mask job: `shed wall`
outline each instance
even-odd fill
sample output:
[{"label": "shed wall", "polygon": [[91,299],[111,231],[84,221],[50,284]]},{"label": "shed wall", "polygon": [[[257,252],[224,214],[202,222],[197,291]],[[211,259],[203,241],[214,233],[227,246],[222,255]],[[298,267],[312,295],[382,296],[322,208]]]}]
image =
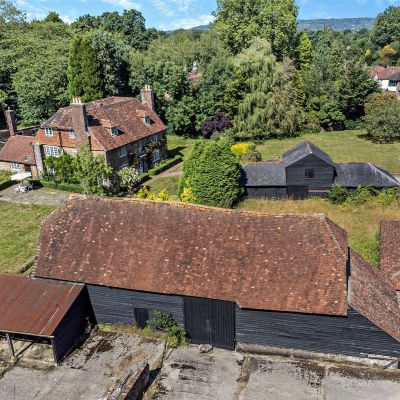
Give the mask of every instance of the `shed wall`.
[{"label": "shed wall", "polygon": [[[286,180],[287,186],[307,186],[311,189],[319,189],[328,188],[332,186],[334,179],[335,170],[333,166],[321,160],[318,157],[311,155],[286,168]],[[314,179],[305,179],[305,169],[314,169],[315,175]]]},{"label": "shed wall", "polygon": [[282,199],[287,197],[287,188],[285,187],[248,187],[246,188],[248,197],[252,198],[275,199]]},{"label": "shed wall", "polygon": [[134,324],[134,308],[145,308],[149,309],[149,313],[150,319],[154,314],[154,310],[159,310],[165,313],[171,314],[175,321],[182,326],[184,325],[183,304],[183,299],[179,296],[174,296],[164,295],[113,288],[91,285],[87,285],[90,297],[97,322],[102,323],[117,323]]},{"label": "shed wall", "polygon": [[350,307],[347,317],[338,317],[250,310],[236,308],[236,340],[241,343],[255,344],[286,348],[299,349],[317,352],[342,354],[350,356],[359,356],[363,353],[383,355],[400,357],[400,344],[394,339]]}]

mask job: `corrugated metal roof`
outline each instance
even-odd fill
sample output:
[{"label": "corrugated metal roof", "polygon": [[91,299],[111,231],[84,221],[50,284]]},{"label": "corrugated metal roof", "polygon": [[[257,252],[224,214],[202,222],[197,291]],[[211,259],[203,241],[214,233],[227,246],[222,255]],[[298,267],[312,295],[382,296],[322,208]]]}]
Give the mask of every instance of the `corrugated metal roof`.
[{"label": "corrugated metal roof", "polygon": [[20,275],[4,274],[0,274],[0,331],[26,334],[34,336],[51,337],[67,312],[84,287],[84,285],[77,284],[57,283],[39,279],[35,279]]}]

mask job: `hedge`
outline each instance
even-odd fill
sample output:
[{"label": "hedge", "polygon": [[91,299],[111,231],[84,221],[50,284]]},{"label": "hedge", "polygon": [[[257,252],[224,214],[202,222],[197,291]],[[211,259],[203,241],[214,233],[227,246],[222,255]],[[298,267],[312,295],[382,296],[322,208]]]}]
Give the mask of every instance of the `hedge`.
[{"label": "hedge", "polygon": [[0,181],[0,190],[3,190],[15,184],[17,182],[13,181],[12,181],[8,179],[9,180],[6,180]]},{"label": "hedge", "polygon": [[80,185],[74,184],[62,183],[58,183],[49,181],[41,180],[30,180],[30,183],[34,185],[34,186],[43,187],[59,190],[75,193],[83,193],[83,189]]},{"label": "hedge", "polygon": [[172,167],[177,164],[183,161],[183,157],[180,155],[178,155],[174,157],[175,158],[165,160],[156,167],[148,171],[149,176],[153,176],[158,175]]}]

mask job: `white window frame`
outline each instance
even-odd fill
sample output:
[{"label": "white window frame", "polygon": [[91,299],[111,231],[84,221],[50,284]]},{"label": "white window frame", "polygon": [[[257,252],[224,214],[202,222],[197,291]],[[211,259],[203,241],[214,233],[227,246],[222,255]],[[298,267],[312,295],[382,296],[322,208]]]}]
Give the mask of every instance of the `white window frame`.
[{"label": "white window frame", "polygon": [[123,158],[127,156],[128,153],[127,150],[126,146],[121,146],[123,147],[118,148],[118,154],[119,158]]},{"label": "white window frame", "polygon": [[20,171],[21,169],[21,165],[18,163],[12,162],[10,166],[11,170],[14,171]]},{"label": "white window frame", "polygon": [[161,159],[161,153],[159,149],[155,149],[154,151],[153,149],[152,156],[152,162],[155,163],[159,162]]},{"label": "white window frame", "polygon": [[45,127],[45,136],[48,137],[53,137],[54,135],[53,128],[49,127]]},{"label": "white window frame", "polygon": [[152,143],[154,144],[158,143],[158,139],[159,140],[157,133],[155,136],[154,134],[151,138]]},{"label": "white window frame", "polygon": [[76,135],[74,129],[69,129],[69,138],[73,139],[74,137],[75,139]]},{"label": "white window frame", "polygon": [[44,148],[45,156],[48,157],[52,156],[55,157],[59,157],[61,154],[60,148],[56,146],[49,146],[45,145]]},{"label": "white window frame", "polygon": [[117,127],[112,127],[111,130],[111,135],[112,137],[116,137],[119,136],[119,131]]}]

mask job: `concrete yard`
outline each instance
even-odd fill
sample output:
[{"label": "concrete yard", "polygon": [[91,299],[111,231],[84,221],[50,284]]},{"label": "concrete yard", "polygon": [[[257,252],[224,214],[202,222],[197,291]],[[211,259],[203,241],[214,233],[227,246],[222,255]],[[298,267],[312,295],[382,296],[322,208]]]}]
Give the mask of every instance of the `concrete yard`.
[{"label": "concrete yard", "polygon": [[384,371],[380,368],[369,367],[346,364],[296,360],[279,357],[245,355],[238,353],[214,349],[211,353],[205,355],[200,354],[197,347],[190,347],[186,349],[180,349],[172,352],[165,363],[155,390],[159,393],[156,398],[162,400],[213,400],[357,400],[400,400],[400,370],[390,370]]},{"label": "concrete yard", "polygon": [[47,188],[37,188],[33,190],[29,191],[25,193],[19,193],[15,191],[15,185],[4,190],[0,191],[0,201],[5,201],[15,203],[27,204],[48,205],[61,205],[67,201],[70,197],[70,193],[58,190],[51,189]]},{"label": "concrete yard", "polygon": [[16,365],[8,364],[7,344],[4,340],[0,342],[0,400],[52,400],[56,399],[71,400],[99,400],[107,398],[131,370],[135,370],[146,361],[153,367],[162,359],[163,349],[163,344],[142,339],[139,336],[115,333],[95,333],[61,365],[57,367],[51,362],[51,349],[45,346],[33,346],[26,352]]}]

